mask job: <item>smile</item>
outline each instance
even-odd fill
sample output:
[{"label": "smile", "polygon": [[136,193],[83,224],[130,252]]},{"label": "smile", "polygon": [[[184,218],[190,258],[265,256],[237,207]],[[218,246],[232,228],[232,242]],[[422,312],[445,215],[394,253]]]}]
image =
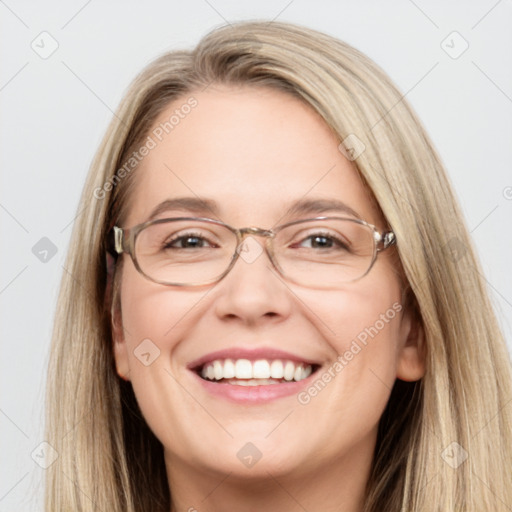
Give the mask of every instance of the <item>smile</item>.
[{"label": "smile", "polygon": [[293,381],[298,382],[308,377],[313,371],[313,365],[302,362],[296,362],[288,360],[273,359],[275,360],[261,359],[253,361],[246,359],[217,359],[204,365],[198,370],[198,374],[204,379],[210,381],[222,381],[233,385],[248,386],[270,385]]},{"label": "smile", "polygon": [[249,348],[240,346],[228,348],[207,354],[189,363],[187,367],[202,389],[212,396],[239,404],[264,404],[280,398],[295,396],[305,388],[322,365],[320,361],[316,359],[270,347]]}]

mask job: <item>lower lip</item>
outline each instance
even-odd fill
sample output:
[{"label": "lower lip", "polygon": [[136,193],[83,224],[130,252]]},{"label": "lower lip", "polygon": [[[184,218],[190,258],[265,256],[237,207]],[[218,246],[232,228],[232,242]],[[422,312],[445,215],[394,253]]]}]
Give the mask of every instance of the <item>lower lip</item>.
[{"label": "lower lip", "polygon": [[277,384],[253,386],[243,386],[221,382],[219,383],[203,379],[193,371],[194,376],[198,379],[205,390],[212,394],[240,404],[256,404],[267,403],[274,400],[292,395],[296,395],[309,385],[310,381],[316,372],[305,379],[298,381],[288,382]]}]

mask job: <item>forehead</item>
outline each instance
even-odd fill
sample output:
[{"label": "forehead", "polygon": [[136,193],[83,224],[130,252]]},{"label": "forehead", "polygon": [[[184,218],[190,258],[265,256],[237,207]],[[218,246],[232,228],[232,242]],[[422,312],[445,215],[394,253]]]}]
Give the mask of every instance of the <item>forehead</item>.
[{"label": "forehead", "polygon": [[[378,223],[378,216],[353,164],[338,149],[339,140],[319,115],[309,106],[287,93],[266,87],[241,87],[211,86],[204,91],[198,91],[175,100],[164,109],[148,134],[154,147],[144,156],[135,172],[133,193],[130,200],[126,225],[130,226],[146,221],[164,201],[183,197],[206,199],[215,204],[216,217],[235,225],[273,225],[281,219],[292,203],[299,201],[328,200],[341,201],[361,218],[373,223]],[[185,200],[175,213],[188,212]],[[310,217],[315,215],[310,207]]]}]

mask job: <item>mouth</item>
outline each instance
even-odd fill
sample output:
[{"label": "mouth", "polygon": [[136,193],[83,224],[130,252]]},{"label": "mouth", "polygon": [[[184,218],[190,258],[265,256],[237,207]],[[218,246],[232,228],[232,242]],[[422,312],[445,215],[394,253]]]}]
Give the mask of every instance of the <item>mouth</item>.
[{"label": "mouth", "polygon": [[311,383],[314,374],[321,368],[322,364],[315,360],[305,358],[296,354],[269,347],[250,348],[244,347],[233,347],[204,355],[188,364],[187,368],[192,374],[205,392],[212,397],[242,405],[265,404],[275,400],[296,395]]},{"label": "mouth", "polygon": [[287,359],[258,359],[252,360],[244,358],[237,359],[225,358],[218,358],[200,365],[193,369],[200,378],[208,382],[238,386],[259,386],[280,385],[288,383],[299,382],[306,379],[318,369],[319,365],[301,361],[294,361]]}]

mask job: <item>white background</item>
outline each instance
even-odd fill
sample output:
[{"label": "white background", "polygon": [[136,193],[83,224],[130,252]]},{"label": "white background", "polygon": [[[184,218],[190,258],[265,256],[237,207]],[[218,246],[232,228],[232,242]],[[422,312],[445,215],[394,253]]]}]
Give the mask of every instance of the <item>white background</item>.
[{"label": "white background", "polygon": [[[45,372],[53,315],[62,267],[81,189],[91,160],[111,117],[131,79],[148,62],[166,50],[193,46],[201,36],[218,25],[241,19],[273,19],[298,23],[329,33],[352,44],[377,62],[400,88],[419,115],[446,165],[479,253],[499,319],[512,350],[512,170],[512,3],[506,0],[452,1],[400,0],[386,1],[276,1],[192,0],[188,2],[76,0],[61,2],[0,1],[0,142],[0,218],[3,234],[0,269],[0,293],[2,350],[0,360],[0,512],[42,510],[40,483],[43,471],[30,456],[43,440],[42,423]],[[455,60],[440,45],[455,30],[469,43],[469,48]],[[46,262],[40,261],[31,249],[44,236],[56,246],[57,253]],[[32,41],[48,49],[51,40],[40,43],[43,30],[58,42],[58,49],[45,60],[31,48]],[[461,48],[462,41],[452,34],[443,45],[453,46],[452,53]]]}]

